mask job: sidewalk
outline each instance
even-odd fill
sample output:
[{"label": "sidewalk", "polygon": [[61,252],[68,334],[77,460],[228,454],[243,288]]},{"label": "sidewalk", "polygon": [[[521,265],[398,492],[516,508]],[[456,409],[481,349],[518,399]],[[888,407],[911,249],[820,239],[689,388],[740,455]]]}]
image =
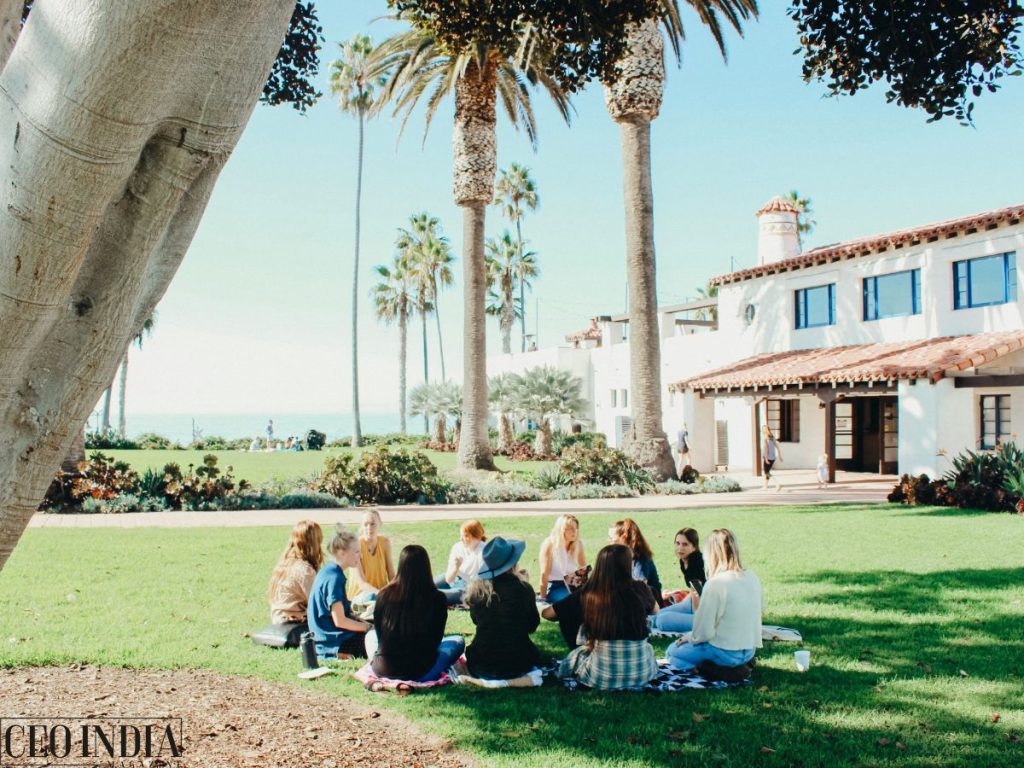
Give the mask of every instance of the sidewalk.
[{"label": "sidewalk", "polygon": [[[481,518],[558,515],[568,511],[577,515],[615,511],[628,512],[707,508],[726,506],[780,506],[840,503],[884,503],[897,477],[837,472],[837,483],[825,489],[817,488],[814,470],[783,470],[775,473],[782,483],[782,491],[762,490],[759,479],[746,474],[729,474],[743,486],[742,492],[677,496],[647,496],[623,499],[555,500],[494,504],[440,505],[417,505],[381,507],[388,523],[438,521],[456,521]],[[160,528],[290,526],[301,519],[311,519],[323,524],[358,523],[363,513],[361,508],[340,509],[195,512],[178,511],[105,515],[91,514],[36,514],[29,523],[29,528]]]}]

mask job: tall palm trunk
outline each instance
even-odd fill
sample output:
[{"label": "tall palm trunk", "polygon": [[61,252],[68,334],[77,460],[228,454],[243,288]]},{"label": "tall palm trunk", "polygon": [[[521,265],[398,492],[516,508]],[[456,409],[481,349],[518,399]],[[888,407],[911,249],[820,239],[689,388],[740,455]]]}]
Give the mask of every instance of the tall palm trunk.
[{"label": "tall palm trunk", "polygon": [[503,291],[500,326],[502,335],[502,345],[503,353],[507,354],[511,354],[511,338],[512,328],[514,324],[514,309],[513,298],[514,284],[510,284]]},{"label": "tall palm trunk", "polygon": [[126,437],[126,393],[128,362],[128,351],[126,351],[121,365],[119,377],[118,412],[118,432],[122,437]]},{"label": "tall palm trunk", "polygon": [[[524,278],[521,274],[519,277],[519,285],[521,338],[521,352],[526,352],[526,332]],[[524,251],[520,219],[516,218],[517,244],[518,255],[520,267],[522,265],[523,255]]]},{"label": "tall palm trunk", "polygon": [[406,375],[408,310],[404,302],[399,307],[399,320],[400,342],[399,351],[400,359],[399,378],[400,400],[400,432],[404,435],[407,431],[406,415],[407,409],[407,379]]},{"label": "tall palm trunk", "polygon": [[437,331],[440,363],[441,369],[441,379],[443,383],[447,381],[443,350],[443,339],[441,329],[441,325],[439,317],[439,301],[438,290],[436,280],[432,288],[434,300],[433,302]]},{"label": "tall palm trunk", "polygon": [[507,451],[511,449],[515,442],[515,437],[511,421],[507,413],[502,412],[499,417],[499,450],[503,450]]},{"label": "tall palm trunk", "polygon": [[355,237],[352,296],[352,405],[354,422],[352,444],[355,448],[362,445],[359,400],[358,351],[358,305],[359,291],[358,287],[360,248],[361,196],[363,168],[365,111],[361,108],[358,113],[358,149],[355,210]]},{"label": "tall palm trunk", "polygon": [[486,209],[493,199],[496,170],[496,67],[493,60],[482,62],[471,61],[457,82],[455,91],[454,162],[454,199],[463,210],[464,325],[464,370],[462,422],[457,462],[459,468],[495,470],[487,432],[488,406],[486,365],[486,334],[485,311],[487,284],[485,262],[484,229]]},{"label": "tall palm trunk", "polygon": [[105,434],[110,431],[111,423],[111,406],[113,383],[104,391],[103,401],[101,421],[100,432]]},{"label": "tall palm trunk", "polygon": [[[421,306],[420,310],[422,331],[422,347],[423,369],[423,376],[425,384],[429,383],[428,362],[428,348],[427,331],[426,310],[425,306]],[[428,414],[424,411],[424,435],[430,435],[430,423]]]},{"label": "tall palm trunk", "polygon": [[664,49],[660,30],[652,19],[634,26],[630,34],[628,54],[619,63],[619,77],[606,91],[606,103],[611,117],[619,124],[622,144],[630,334],[630,355],[633,431],[626,445],[627,452],[659,480],[674,479],[676,474],[672,453],[662,426],[660,342],[657,314],[656,272],[650,150],[650,123],[659,113],[664,87]]}]

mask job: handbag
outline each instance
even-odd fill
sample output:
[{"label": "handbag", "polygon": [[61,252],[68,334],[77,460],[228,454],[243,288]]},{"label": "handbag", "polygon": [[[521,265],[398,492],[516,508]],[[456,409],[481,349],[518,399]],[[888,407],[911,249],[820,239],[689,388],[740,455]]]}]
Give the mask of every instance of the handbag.
[{"label": "handbag", "polygon": [[308,628],[306,622],[291,622],[283,624],[271,624],[252,634],[251,639],[254,644],[277,648],[299,648],[301,636]]},{"label": "handbag", "polygon": [[572,592],[576,592],[586,584],[593,567],[589,564],[584,567],[578,569],[564,578],[564,582],[567,588]]}]

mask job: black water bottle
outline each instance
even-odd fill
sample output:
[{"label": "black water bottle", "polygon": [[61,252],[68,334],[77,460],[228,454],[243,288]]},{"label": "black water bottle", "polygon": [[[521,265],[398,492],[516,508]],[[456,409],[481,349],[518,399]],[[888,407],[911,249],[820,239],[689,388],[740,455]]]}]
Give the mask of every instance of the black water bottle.
[{"label": "black water bottle", "polygon": [[310,632],[306,632],[302,634],[300,641],[300,649],[305,669],[310,670],[317,669],[319,665],[315,647],[314,635]]}]

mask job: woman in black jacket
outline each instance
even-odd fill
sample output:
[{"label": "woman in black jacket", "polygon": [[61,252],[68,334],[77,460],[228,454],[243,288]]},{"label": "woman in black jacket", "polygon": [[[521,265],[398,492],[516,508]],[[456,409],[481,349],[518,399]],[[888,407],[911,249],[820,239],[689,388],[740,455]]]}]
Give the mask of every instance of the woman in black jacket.
[{"label": "woman in black jacket", "polygon": [[461,636],[443,637],[448,611],[445,596],[435,587],[428,554],[421,545],[409,545],[402,550],[395,579],[378,592],[374,613],[375,630],[367,635],[367,651],[374,674],[380,677],[421,682],[437,680],[462,654],[466,644]]},{"label": "woman in black jacket", "polygon": [[466,651],[467,664],[471,675],[482,678],[507,679],[518,677],[540,665],[540,653],[529,637],[539,624],[534,588],[520,578],[516,565],[525,547],[525,542],[496,537],[486,544],[482,554],[483,565],[478,578],[471,582],[465,596],[476,631],[474,639]]},{"label": "woman in black jacket", "polygon": [[706,579],[703,555],[699,548],[699,535],[694,528],[683,528],[677,532],[675,539],[675,549],[686,586],[690,589],[689,594],[680,602],[664,607],[654,619],[653,629],[667,632],[680,633],[692,631],[693,616],[699,604],[699,598]]}]

